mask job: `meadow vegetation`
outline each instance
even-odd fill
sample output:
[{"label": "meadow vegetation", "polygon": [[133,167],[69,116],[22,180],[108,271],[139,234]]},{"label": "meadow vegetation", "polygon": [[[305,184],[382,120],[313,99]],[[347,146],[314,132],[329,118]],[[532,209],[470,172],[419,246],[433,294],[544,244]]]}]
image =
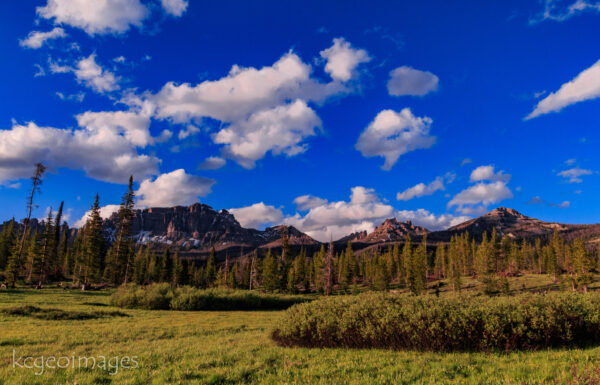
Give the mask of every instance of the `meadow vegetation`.
[{"label": "meadow vegetation", "polygon": [[295,304],[307,301],[309,297],[296,295],[277,295],[250,291],[217,289],[199,289],[187,286],[181,287],[173,287],[167,284],[155,284],[146,286],[131,285],[120,287],[110,298],[110,305],[126,308],[137,308],[151,310],[179,310],[188,311],[211,310],[279,310],[286,309]]},{"label": "meadow vegetation", "polygon": [[[599,369],[600,348],[594,346],[552,349],[478,352],[437,352],[397,351],[385,349],[365,349],[281,347],[270,339],[270,332],[286,321],[285,311],[171,311],[131,309],[125,311],[130,317],[105,317],[73,321],[49,320],[10,315],[0,312],[0,385],[95,384],[324,384],[341,383],[354,385],[381,384],[598,384],[600,380]],[[111,291],[69,291],[53,289],[36,290],[18,288],[0,292],[0,309],[28,306],[59,309],[68,312],[120,311],[108,305]],[[139,367],[135,369],[123,369],[112,375],[101,369],[59,369],[49,370],[37,377],[32,370],[11,367],[13,348],[17,355],[43,356],[137,356]],[[539,283],[521,279],[529,287],[537,287]],[[442,291],[441,297],[453,295]]]},{"label": "meadow vegetation", "polygon": [[272,339],[285,346],[365,348],[380,348],[425,351],[508,351],[516,349],[532,350],[551,347],[592,345],[600,342],[600,294],[556,293],[545,295],[524,295],[492,298],[485,296],[462,297],[454,296],[437,297],[431,296],[403,296],[380,293],[366,293],[356,296],[337,296],[295,306],[287,311],[284,319],[273,332]]}]

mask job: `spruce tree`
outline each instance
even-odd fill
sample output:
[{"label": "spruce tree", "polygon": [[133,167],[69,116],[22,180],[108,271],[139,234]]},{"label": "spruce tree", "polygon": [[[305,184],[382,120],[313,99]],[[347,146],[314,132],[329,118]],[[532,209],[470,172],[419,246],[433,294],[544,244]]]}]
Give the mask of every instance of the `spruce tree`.
[{"label": "spruce tree", "polygon": [[127,284],[130,273],[130,263],[132,251],[131,230],[133,216],[134,200],[135,195],[133,189],[133,176],[130,175],[127,192],[123,195],[118,212],[116,235],[116,239],[111,248],[112,249],[110,254],[111,258],[109,262],[110,266],[107,266],[109,278],[115,283],[121,282]]},{"label": "spruce tree", "polygon": [[216,252],[214,247],[212,247],[207,262],[205,272],[205,283],[207,287],[213,286],[215,282],[216,278]]},{"label": "spruce tree", "polygon": [[96,194],[95,199],[90,211],[85,227],[84,245],[85,255],[84,261],[85,265],[84,283],[88,283],[91,279],[97,281],[101,279],[104,265],[105,247],[105,240],[103,234],[103,221],[100,214],[99,195]]},{"label": "spruce tree", "polygon": [[161,260],[159,282],[165,282],[170,283],[172,279],[173,275],[173,260],[171,256],[169,246],[164,251]]},{"label": "spruce tree", "polygon": [[40,194],[41,190],[40,188],[46,168],[42,163],[37,163],[35,166],[35,170],[34,174],[31,178],[32,182],[32,187],[28,196],[27,197],[27,217],[24,219],[22,235],[21,239],[14,253],[14,257],[11,264],[10,281],[11,287],[14,287],[20,270],[22,265],[22,256],[25,245],[25,239],[34,206],[34,197],[36,192]]},{"label": "spruce tree", "polygon": [[13,217],[9,222],[4,224],[2,231],[0,235],[0,271],[3,271],[7,266],[10,255],[15,243],[15,236],[16,238],[15,229],[15,221]]},{"label": "spruce tree", "polygon": [[271,249],[269,249],[265,258],[263,262],[262,281],[262,287],[267,291],[273,291],[277,290],[280,286],[280,282],[278,264],[271,251]]}]

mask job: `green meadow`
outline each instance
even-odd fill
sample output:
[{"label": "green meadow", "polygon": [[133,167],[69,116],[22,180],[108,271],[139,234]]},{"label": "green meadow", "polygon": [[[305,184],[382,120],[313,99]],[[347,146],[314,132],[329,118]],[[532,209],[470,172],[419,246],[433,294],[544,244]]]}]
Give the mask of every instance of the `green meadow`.
[{"label": "green meadow", "polygon": [[[0,384],[276,384],[567,384],[600,384],[600,347],[580,349],[558,349],[504,353],[447,353],[377,350],[285,348],[276,345],[270,338],[270,333],[284,317],[284,311],[182,311],[125,309],[108,306],[111,290],[94,292],[19,289],[15,291],[0,291]],[[93,357],[98,360],[127,357],[136,359],[137,367],[128,368],[92,367],[57,369],[45,367],[42,375],[39,368],[14,367],[14,358],[27,357]]]}]

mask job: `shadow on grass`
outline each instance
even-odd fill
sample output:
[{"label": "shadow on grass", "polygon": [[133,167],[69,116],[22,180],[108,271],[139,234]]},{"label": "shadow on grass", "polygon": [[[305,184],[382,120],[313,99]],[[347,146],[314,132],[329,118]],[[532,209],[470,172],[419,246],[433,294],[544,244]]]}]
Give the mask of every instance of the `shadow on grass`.
[{"label": "shadow on grass", "polygon": [[66,311],[61,309],[51,308],[41,308],[29,305],[7,308],[0,310],[0,313],[12,316],[17,316],[28,317],[45,320],[84,320],[113,317],[129,317],[128,314],[118,311],[103,312],[103,311],[84,312],[80,311]]}]

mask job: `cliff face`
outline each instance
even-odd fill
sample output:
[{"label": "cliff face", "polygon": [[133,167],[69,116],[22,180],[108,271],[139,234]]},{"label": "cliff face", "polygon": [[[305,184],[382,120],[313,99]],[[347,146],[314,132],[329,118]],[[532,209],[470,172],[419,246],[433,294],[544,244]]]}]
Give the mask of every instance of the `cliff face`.
[{"label": "cliff face", "polygon": [[[152,208],[141,210],[135,210],[132,226],[132,232],[136,241],[140,243],[149,243],[159,245],[170,245],[189,250],[203,251],[214,247],[218,251],[233,247],[251,249],[269,245],[276,247],[280,242],[284,226],[269,227],[263,231],[242,227],[232,214],[225,210],[217,211],[204,204],[194,204],[188,207],[180,206],[168,208]],[[291,244],[317,244],[318,242],[293,227],[288,227],[288,233]],[[116,227],[117,215],[113,214],[104,224],[105,231],[109,239],[114,238]]]}]

